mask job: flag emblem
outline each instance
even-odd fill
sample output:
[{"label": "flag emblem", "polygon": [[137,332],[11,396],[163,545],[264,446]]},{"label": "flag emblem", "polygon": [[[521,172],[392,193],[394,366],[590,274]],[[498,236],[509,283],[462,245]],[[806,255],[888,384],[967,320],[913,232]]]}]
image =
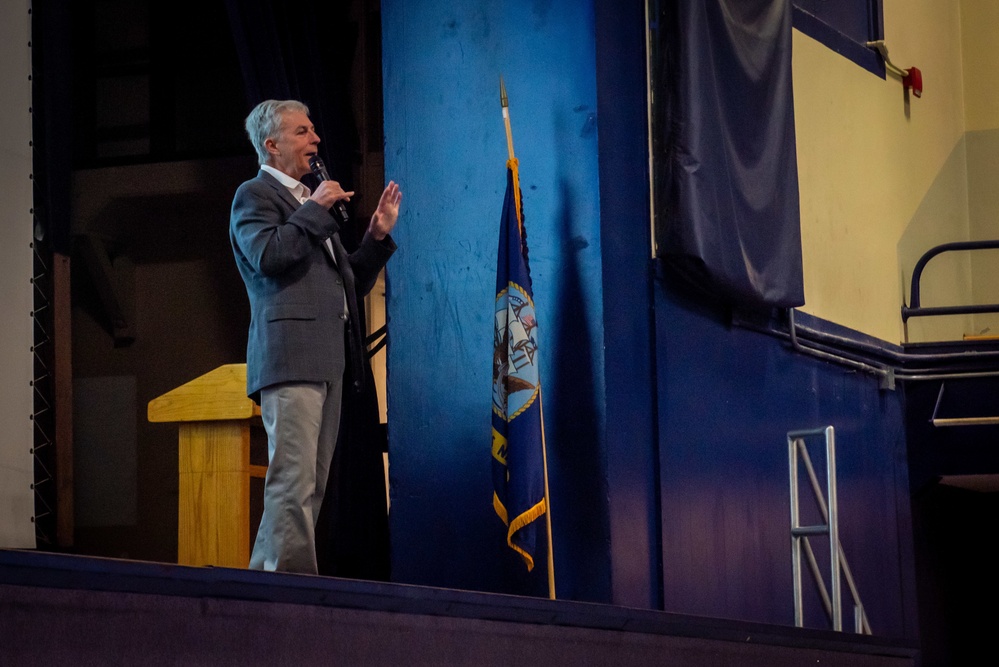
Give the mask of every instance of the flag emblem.
[{"label": "flag emblem", "polygon": [[493,409],[498,416],[507,421],[511,421],[532,405],[538,396],[539,386],[539,374],[537,362],[538,345],[536,337],[537,323],[531,298],[523,288],[511,281],[508,287],[497,294],[495,316],[493,377]]}]

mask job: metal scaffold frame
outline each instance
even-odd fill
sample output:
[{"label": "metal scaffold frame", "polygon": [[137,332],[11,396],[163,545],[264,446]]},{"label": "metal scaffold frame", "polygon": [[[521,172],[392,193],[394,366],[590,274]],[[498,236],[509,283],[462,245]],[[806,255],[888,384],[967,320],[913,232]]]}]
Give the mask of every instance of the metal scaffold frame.
[{"label": "metal scaffold frame", "polygon": [[[803,627],[804,622],[802,574],[802,552],[806,556],[810,570],[816,582],[823,605],[835,631],[842,631],[842,599],[841,580],[845,579],[854,603],[854,630],[860,634],[871,634],[869,623],[857,588],[839,538],[839,521],[837,497],[835,442],[834,428],[830,425],[823,428],[787,432],[787,438],[789,459],[792,563],[794,590],[794,614],[796,627]],[[800,525],[799,488],[799,459],[807,471],[813,493],[824,523],[804,526]],[[823,493],[807,450],[806,438],[824,436],[826,452],[826,493]],[[809,536],[828,535],[830,547],[830,585],[828,590],[809,540]]]}]

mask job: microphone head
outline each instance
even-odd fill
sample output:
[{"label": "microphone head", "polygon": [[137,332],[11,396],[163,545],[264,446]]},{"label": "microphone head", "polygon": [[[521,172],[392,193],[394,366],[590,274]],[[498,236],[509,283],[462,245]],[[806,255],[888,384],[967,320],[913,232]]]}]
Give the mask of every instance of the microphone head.
[{"label": "microphone head", "polygon": [[321,181],[329,180],[329,177],[322,159],[317,155],[310,156],[309,160],[309,164],[313,174]]},{"label": "microphone head", "polygon": [[[321,182],[330,180],[329,174],[326,170],[323,160],[317,154],[311,156],[309,159],[310,168],[315,177]],[[337,201],[333,206],[335,210],[339,213],[342,223],[345,225],[349,218],[345,207],[342,201]]]}]

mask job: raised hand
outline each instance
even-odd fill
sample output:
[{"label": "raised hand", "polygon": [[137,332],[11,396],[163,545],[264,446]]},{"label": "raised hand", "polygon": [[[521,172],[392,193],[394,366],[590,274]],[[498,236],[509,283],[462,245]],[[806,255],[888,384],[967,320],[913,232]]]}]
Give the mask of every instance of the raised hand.
[{"label": "raised hand", "polygon": [[368,230],[375,239],[381,241],[391,232],[397,222],[402,196],[398,183],[391,180],[382,193],[376,209],[372,215]]}]

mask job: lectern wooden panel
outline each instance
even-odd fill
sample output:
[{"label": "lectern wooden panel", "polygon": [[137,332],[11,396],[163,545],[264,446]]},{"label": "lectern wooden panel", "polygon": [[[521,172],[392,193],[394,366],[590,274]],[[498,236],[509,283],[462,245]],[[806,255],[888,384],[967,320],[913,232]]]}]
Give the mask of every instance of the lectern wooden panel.
[{"label": "lectern wooden panel", "polygon": [[178,563],[185,565],[212,565],[230,567],[246,567],[249,561],[250,527],[250,478],[265,476],[266,466],[250,464],[250,427],[260,426],[259,407],[245,395],[246,379],[245,363],[222,366],[151,401],[148,406],[148,417],[151,422],[177,422],[179,426],[178,470],[179,478],[178,525]]}]

